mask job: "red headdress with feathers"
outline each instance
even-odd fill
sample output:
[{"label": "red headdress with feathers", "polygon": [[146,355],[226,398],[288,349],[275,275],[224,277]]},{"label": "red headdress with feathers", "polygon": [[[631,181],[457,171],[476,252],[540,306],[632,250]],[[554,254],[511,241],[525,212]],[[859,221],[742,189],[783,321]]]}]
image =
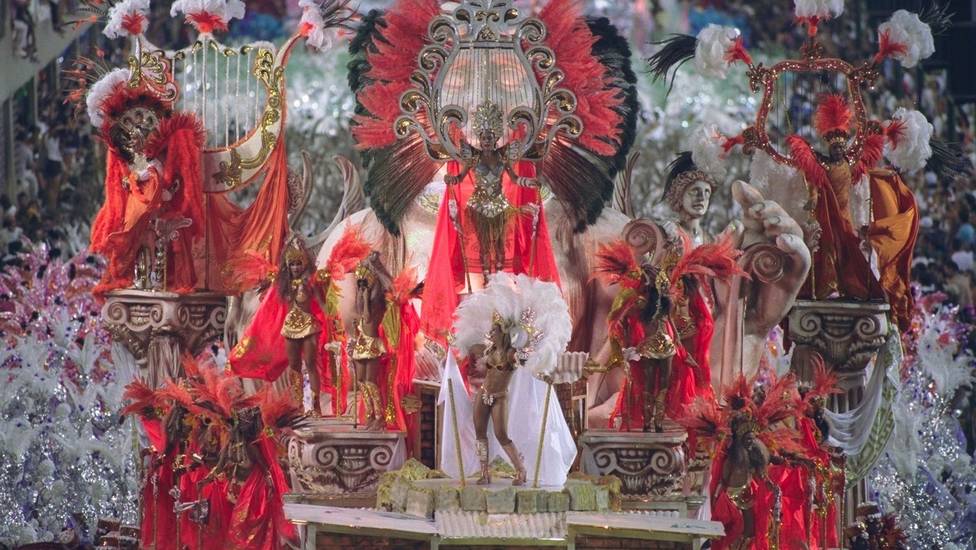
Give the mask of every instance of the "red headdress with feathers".
[{"label": "red headdress with feathers", "polygon": [[819,102],[814,118],[814,125],[819,135],[826,139],[842,138],[846,139],[850,134],[850,127],[853,116],[847,102],[840,94],[826,94]]}]

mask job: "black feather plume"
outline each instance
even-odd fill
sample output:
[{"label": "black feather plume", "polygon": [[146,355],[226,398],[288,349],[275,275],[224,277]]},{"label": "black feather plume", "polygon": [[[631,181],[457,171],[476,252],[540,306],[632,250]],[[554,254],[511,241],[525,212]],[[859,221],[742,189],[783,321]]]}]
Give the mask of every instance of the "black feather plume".
[{"label": "black feather plume", "polygon": [[972,170],[972,166],[957,144],[950,144],[934,138],[930,140],[930,145],[933,154],[926,163],[926,169],[934,172],[939,175],[942,179],[952,180],[959,176]]},{"label": "black feather plume", "polygon": [[677,157],[668,165],[668,174],[665,183],[664,191],[660,199],[662,202],[667,195],[677,177],[683,173],[690,171],[697,170],[697,167],[693,161],[692,154],[690,151],[684,151],[679,153]]},{"label": "black feather plume", "polygon": [[[680,34],[673,34],[669,39],[651,43],[663,47],[650,57],[647,62],[655,81],[662,78],[669,82],[667,94],[672,90],[675,76],[681,65],[694,58],[697,44],[697,38],[693,36]],[[670,71],[670,79],[667,77]]]}]

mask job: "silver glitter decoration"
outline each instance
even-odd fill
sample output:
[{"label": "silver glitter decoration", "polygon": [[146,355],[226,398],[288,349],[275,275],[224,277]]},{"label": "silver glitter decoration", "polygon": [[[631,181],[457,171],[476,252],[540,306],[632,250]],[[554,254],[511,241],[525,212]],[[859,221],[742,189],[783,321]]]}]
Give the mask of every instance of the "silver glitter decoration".
[{"label": "silver glitter decoration", "polygon": [[130,422],[120,422],[122,385],[110,360],[109,340],[98,324],[98,307],[90,293],[100,273],[81,256],[65,262],[47,259],[48,249],[40,244],[22,256],[24,271],[12,269],[0,276],[0,293],[10,295],[15,303],[0,316],[0,326],[7,337],[0,344],[0,544],[13,545],[54,540],[66,526],[92,531],[99,517],[115,517],[131,523],[136,521],[137,493],[134,439]]},{"label": "silver glitter decoration", "polygon": [[[883,457],[868,478],[873,500],[877,501],[884,511],[894,513],[908,538],[907,548],[955,550],[976,548],[976,465],[966,451],[966,442],[952,402],[959,385],[939,387],[935,380],[943,382],[952,378],[941,374],[963,366],[970,381],[973,373],[973,358],[967,351],[959,349],[960,337],[968,327],[961,327],[956,320],[957,310],[937,305],[916,319],[921,322],[913,340],[915,354],[907,360],[903,368],[903,385],[895,407],[904,412],[896,424],[896,434]],[[961,386],[970,384],[963,379]]]}]

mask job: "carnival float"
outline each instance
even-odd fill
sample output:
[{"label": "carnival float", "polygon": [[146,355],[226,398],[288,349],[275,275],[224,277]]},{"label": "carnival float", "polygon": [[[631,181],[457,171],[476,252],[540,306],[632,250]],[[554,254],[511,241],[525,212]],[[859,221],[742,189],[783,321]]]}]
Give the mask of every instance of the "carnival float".
[{"label": "carnival float", "polygon": [[[148,0],[111,2],[105,33],[131,42],[127,65],[94,75],[94,64],[76,71],[89,118],[108,148],[104,204],[92,226],[91,248],[108,262],[94,295],[111,340],[136,360],[123,413],[138,419],[140,476],[138,534],[108,536],[103,547],[181,548],[524,547],[602,548],[625,541],[644,548],[842,548],[851,540],[898,535],[870,501],[870,477],[894,430],[903,334],[919,330],[908,273],[919,223],[913,195],[898,175],[928,162],[954,169],[921,112],[901,110],[882,121],[867,110],[863,93],[882,84],[880,65],[889,58],[910,67],[933,52],[932,28],[915,14],[898,11],[878,29],[878,54],[860,62],[826,56],[817,27],[843,14],[842,2],[796,1],[796,16],[808,36],[798,56],[765,64],[754,60],[737,29],[710,24],[696,36],[676,35],[641,60],[607,19],[586,17],[575,0],[550,0],[535,13],[508,0],[396,0],[387,10],[361,13],[345,0],[301,0],[301,25],[284,44],[224,45],[218,35],[245,12],[240,0],[180,0],[171,9],[196,31],[192,43],[178,50],[163,50],[147,40]],[[693,130],[690,150],[670,153],[659,219],[634,217],[629,190],[639,106],[636,72],[649,71],[667,82],[686,60],[708,79],[729,79],[740,65],[760,108],[738,135],[723,135],[713,126]],[[297,230],[314,189],[311,163],[289,167],[283,128],[288,119],[287,68],[294,47],[328,48],[340,43],[350,51],[349,84],[357,102],[351,127],[360,162],[336,160],[345,177],[344,199],[333,222],[312,235]],[[707,220],[712,194],[724,190],[735,198],[728,228],[713,234]],[[789,120],[784,107],[801,88],[818,99],[808,120]],[[199,356],[216,341],[227,351],[221,368]],[[749,172],[730,182],[729,159],[748,155]]]}]

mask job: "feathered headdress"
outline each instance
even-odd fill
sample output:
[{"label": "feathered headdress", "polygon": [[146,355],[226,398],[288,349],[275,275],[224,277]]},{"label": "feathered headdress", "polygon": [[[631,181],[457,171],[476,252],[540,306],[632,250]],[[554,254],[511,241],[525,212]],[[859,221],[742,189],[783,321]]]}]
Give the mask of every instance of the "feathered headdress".
[{"label": "feathered headdress", "polygon": [[840,94],[826,94],[820,101],[814,116],[814,125],[819,135],[825,139],[831,141],[838,139],[846,140],[849,136],[851,131],[852,114],[847,102]]},{"label": "feathered headdress", "polygon": [[229,22],[233,19],[243,19],[246,9],[245,4],[240,0],[177,0],[171,5],[170,17],[176,17],[182,12],[187,20],[200,34],[210,34],[216,31],[227,31]]},{"label": "feathered headdress", "polygon": [[704,181],[714,190],[718,185],[713,177],[696,166],[690,151],[682,151],[668,166],[668,172],[663,193],[660,200],[665,202],[676,212],[680,210],[683,195],[689,185],[697,181]]},{"label": "feathered headdress", "polygon": [[485,343],[495,324],[499,325],[508,335],[522,368],[528,368],[538,377],[542,378],[555,369],[559,354],[565,350],[571,336],[572,324],[567,305],[555,283],[542,281],[523,274],[515,276],[502,272],[491,275],[488,286],[483,290],[473,294],[463,301],[456,311],[456,320],[454,324],[454,346],[465,354],[473,345]]}]

